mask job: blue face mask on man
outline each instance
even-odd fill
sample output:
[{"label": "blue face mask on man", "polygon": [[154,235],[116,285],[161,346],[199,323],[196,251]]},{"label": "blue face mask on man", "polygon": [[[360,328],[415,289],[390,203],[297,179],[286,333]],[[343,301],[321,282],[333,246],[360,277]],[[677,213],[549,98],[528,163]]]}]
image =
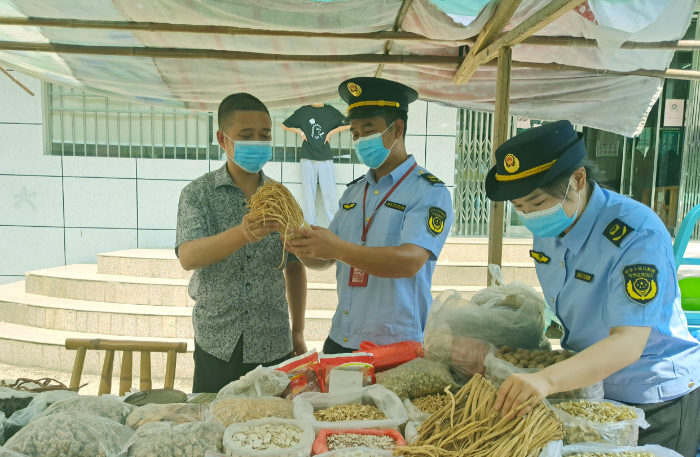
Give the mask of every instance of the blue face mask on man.
[{"label": "blue face mask on man", "polygon": [[353,142],[356,154],[359,160],[371,169],[377,169],[385,162],[397,140],[392,145],[389,149],[385,148],[382,140],[382,136],[394,123],[393,121],[383,132],[374,134],[366,137],[362,137]]},{"label": "blue face mask on man", "polygon": [[271,141],[233,141],[226,133],[222,131],[225,136],[234,143],[234,155],[232,158],[226,151],[226,155],[236,164],[244,170],[250,173],[256,173],[260,171],[266,163],[272,159],[272,146]]},{"label": "blue face mask on man", "polygon": [[577,209],[571,217],[568,216],[562,207],[571,184],[570,180],[565,195],[564,200],[560,203],[549,209],[528,213],[515,210],[526,228],[531,231],[534,236],[545,238],[546,237],[553,237],[558,235],[573,224],[577,216],[580,203],[580,191],[578,195]]}]

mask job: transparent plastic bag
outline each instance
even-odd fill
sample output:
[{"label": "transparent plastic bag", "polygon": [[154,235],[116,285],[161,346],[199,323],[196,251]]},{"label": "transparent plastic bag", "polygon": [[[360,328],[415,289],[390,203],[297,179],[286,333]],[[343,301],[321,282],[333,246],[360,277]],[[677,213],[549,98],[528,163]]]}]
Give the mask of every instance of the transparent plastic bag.
[{"label": "transparent plastic bag", "polygon": [[387,457],[392,457],[393,453],[392,451],[383,450],[364,447],[353,447],[351,448],[340,449],[321,454],[317,454],[318,457]]},{"label": "transparent plastic bag", "polygon": [[625,452],[645,452],[650,453],[657,457],[682,457],[679,453],[664,447],[657,445],[648,445],[635,447],[613,446],[595,443],[577,444],[557,449],[556,446],[549,446],[545,448],[547,454],[543,452],[540,457],[570,457],[585,453],[593,454],[597,453],[602,454],[613,454]]},{"label": "transparent plastic bag", "polygon": [[[645,412],[639,408],[634,408],[637,419],[608,423],[595,423],[580,417],[576,417],[557,407],[552,408],[565,426],[564,445],[572,445],[578,443],[603,443],[615,446],[637,446],[640,427],[646,429],[651,425],[645,420]],[[610,400],[603,400],[615,406],[629,406]],[[551,400],[550,404],[554,406],[565,401],[563,400]]]},{"label": "transparent plastic bag", "polygon": [[[497,389],[512,373],[533,373],[543,370],[535,368],[523,368],[517,367],[506,361],[497,358],[491,353],[485,358],[486,374],[485,378],[493,384]],[[583,388],[565,392],[562,392],[546,397],[551,400],[570,400],[574,399],[599,400],[603,400],[604,394],[603,382],[601,381],[593,385]]]},{"label": "transparent plastic bag", "polygon": [[13,414],[22,410],[28,407],[32,400],[37,394],[9,389],[7,390],[0,391],[0,413],[4,413],[5,417],[9,419]]},{"label": "transparent plastic bag", "polygon": [[[316,432],[325,429],[334,430],[357,429],[396,429],[408,420],[407,414],[400,399],[392,392],[379,384],[358,389],[354,389],[336,393],[304,393],[294,398],[294,416],[298,419],[308,420]],[[349,421],[340,421],[336,422],[315,420],[314,412],[345,404],[355,404],[372,405],[379,409],[388,418],[383,420]]]},{"label": "transparent plastic bag", "polygon": [[8,448],[0,447],[0,457],[27,457],[26,455],[9,449]]},{"label": "transparent plastic bag", "polygon": [[16,412],[10,417],[6,419],[5,428],[5,439],[8,440],[24,427],[37,415],[41,413],[54,403],[63,399],[78,397],[79,393],[72,391],[61,390],[59,391],[51,391],[35,394],[30,404],[24,409]]},{"label": "transparent plastic bag", "polygon": [[147,423],[164,421],[179,424],[190,422],[200,422],[205,421],[208,410],[206,406],[199,404],[177,403],[175,404],[148,404],[140,407],[133,411],[127,418],[125,424],[131,428],[136,429]]},{"label": "transparent plastic bag", "polygon": [[160,457],[171,457],[204,455],[205,452],[223,452],[222,442],[225,428],[221,424],[213,422],[206,423],[198,422],[190,422],[179,424],[175,424],[171,422],[150,422],[145,424],[136,431],[125,446],[121,455],[131,457],[150,457],[156,455]]},{"label": "transparent plastic bag", "polygon": [[85,456],[106,457],[118,454],[127,442],[134,432],[129,428],[108,419],[83,412],[65,412],[38,418],[22,429],[5,444],[6,448],[25,454],[30,457],[60,456],[65,457],[80,457]]},{"label": "transparent plastic bag", "polygon": [[420,427],[424,421],[409,421],[406,425],[404,434],[407,444],[411,444],[417,439],[420,434]]},{"label": "transparent plastic bag", "polygon": [[385,387],[393,392],[401,399],[411,399],[439,393],[443,393],[445,388],[449,386],[457,387],[456,384],[450,373],[449,367],[443,363],[431,361],[421,358],[417,358],[398,367],[376,374],[376,383]]},{"label": "transparent plastic bag", "polygon": [[4,426],[6,421],[4,413],[0,412],[0,446],[4,445],[5,441],[4,432]]},{"label": "transparent plastic bag", "polygon": [[528,348],[544,348],[551,347],[544,334],[545,318],[545,304],[541,295],[531,287],[521,283],[515,282],[506,285],[498,266],[489,265],[494,280],[492,285],[478,293],[468,301],[462,298],[459,292],[452,290],[447,290],[434,299],[427,321],[424,338],[425,358],[447,364],[462,377],[468,377],[483,370],[483,360],[489,348],[486,342],[499,347],[506,346]]},{"label": "transparent plastic bag", "polygon": [[113,421],[123,425],[129,414],[138,407],[114,398],[110,398],[97,396],[77,396],[56,401],[42,412],[29,421],[33,422],[45,417],[58,413],[73,412],[96,415]]},{"label": "transparent plastic bag", "polygon": [[289,384],[289,380],[286,374],[272,368],[259,366],[247,374],[225,386],[217,393],[217,398],[223,398],[240,396],[253,397],[279,397],[285,390]]},{"label": "transparent plastic bag", "polygon": [[416,422],[421,423],[428,419],[432,414],[422,412],[419,408],[414,405],[410,399],[404,399],[403,402],[404,407],[406,410],[409,422]]},{"label": "transparent plastic bag", "polygon": [[210,404],[209,411],[211,414],[211,420],[215,420],[220,422],[226,427],[236,423],[240,423],[258,419],[262,419],[271,417],[283,419],[294,419],[294,404],[290,400],[274,397],[259,397],[255,398],[247,397],[232,397],[228,398],[217,399]]},{"label": "transparent plastic bag", "polygon": [[[232,425],[227,428],[224,434],[223,444],[227,455],[235,457],[310,457],[315,437],[315,432],[307,420],[290,420],[271,418],[266,418]],[[249,449],[235,445],[234,435],[244,428],[249,427],[259,427],[265,425],[272,425],[295,426],[302,430],[302,435],[299,444],[285,448],[262,450]]]}]

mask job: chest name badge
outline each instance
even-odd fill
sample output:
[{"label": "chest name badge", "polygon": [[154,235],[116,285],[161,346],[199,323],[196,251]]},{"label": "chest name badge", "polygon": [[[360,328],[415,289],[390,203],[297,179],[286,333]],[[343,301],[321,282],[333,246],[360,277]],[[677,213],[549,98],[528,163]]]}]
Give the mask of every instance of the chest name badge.
[{"label": "chest name badge", "polygon": [[356,207],[356,203],[346,203],[348,204],[343,204],[343,208],[346,210],[350,210]]},{"label": "chest name badge", "polygon": [[603,235],[616,246],[619,247],[622,242],[628,235],[634,231],[634,229],[620,220],[616,218],[605,228]]},{"label": "chest name badge", "polygon": [[579,270],[575,270],[575,278],[589,283],[594,279],[594,275]]},{"label": "chest name badge", "polygon": [[423,173],[419,175],[425,179],[433,185],[441,183],[445,184],[441,180],[432,174],[428,173]]},{"label": "chest name badge", "polygon": [[396,210],[403,211],[401,212],[405,211],[406,207],[406,205],[404,205],[397,203],[389,201],[388,200],[385,204],[385,206]]},{"label": "chest name badge", "polygon": [[532,250],[529,251],[531,257],[537,262],[540,263],[545,264],[549,263],[551,259],[542,252],[539,252]]},{"label": "chest name badge", "polygon": [[429,232],[434,236],[438,236],[443,232],[447,214],[445,211],[440,208],[436,207],[431,207],[429,210],[427,225]]},{"label": "chest name badge", "polygon": [[634,264],[625,266],[621,271],[625,292],[631,300],[641,305],[646,305],[654,300],[658,294],[658,270],[656,266],[651,264]]}]

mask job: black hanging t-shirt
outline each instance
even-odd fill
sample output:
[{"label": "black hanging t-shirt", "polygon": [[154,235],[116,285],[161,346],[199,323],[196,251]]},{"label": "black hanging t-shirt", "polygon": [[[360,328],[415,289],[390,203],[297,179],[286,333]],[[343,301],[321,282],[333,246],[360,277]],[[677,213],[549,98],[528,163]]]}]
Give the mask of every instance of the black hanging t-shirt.
[{"label": "black hanging t-shirt", "polygon": [[337,109],[332,106],[324,104],[324,107],[314,107],[310,105],[303,106],[297,110],[287,119],[282,123],[287,127],[301,129],[305,134],[307,141],[303,141],[300,158],[319,161],[333,160],[330,144],[325,142],[327,136],[329,132],[343,125],[344,116]]}]

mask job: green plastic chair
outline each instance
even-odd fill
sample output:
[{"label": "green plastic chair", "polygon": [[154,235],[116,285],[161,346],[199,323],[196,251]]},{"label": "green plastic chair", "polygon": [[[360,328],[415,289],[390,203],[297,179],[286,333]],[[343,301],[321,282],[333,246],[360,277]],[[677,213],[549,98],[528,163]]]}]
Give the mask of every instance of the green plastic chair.
[{"label": "green plastic chair", "polygon": [[[684,255],[693,232],[697,223],[700,218],[700,205],[696,205],[688,213],[683,220],[679,229],[673,245],[674,258],[677,270],[682,265],[700,265],[700,258],[685,258]],[[682,306],[685,311],[692,311],[696,312],[700,311],[700,278],[695,278],[689,277],[679,281],[682,299]]]}]

